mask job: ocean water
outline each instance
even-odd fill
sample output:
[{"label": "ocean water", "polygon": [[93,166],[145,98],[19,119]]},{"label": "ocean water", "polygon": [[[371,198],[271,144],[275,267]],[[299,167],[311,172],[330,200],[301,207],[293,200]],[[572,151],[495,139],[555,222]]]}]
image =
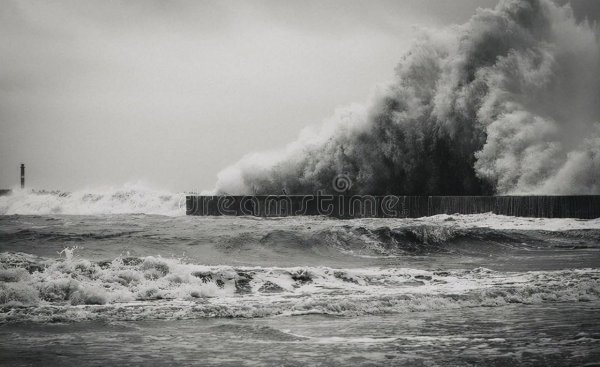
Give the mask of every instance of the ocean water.
[{"label": "ocean water", "polygon": [[[148,209],[137,204],[149,196],[117,195],[95,197],[81,205],[82,196],[53,197],[51,203],[41,195],[0,198],[0,301],[0,365],[146,365],[283,366],[476,365],[583,365],[600,363],[600,220],[506,218],[489,214],[468,216],[455,215],[413,219],[372,219],[340,220],[317,217],[271,218],[185,217],[177,207],[178,198],[164,196],[154,201],[168,203],[165,215],[125,213]],[[103,213],[109,206],[118,207],[117,213]]]}]

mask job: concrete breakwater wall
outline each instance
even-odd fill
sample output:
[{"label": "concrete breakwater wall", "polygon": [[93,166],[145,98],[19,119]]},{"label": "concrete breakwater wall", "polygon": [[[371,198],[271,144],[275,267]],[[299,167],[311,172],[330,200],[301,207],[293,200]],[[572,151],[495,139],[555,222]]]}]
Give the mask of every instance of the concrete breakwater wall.
[{"label": "concrete breakwater wall", "polygon": [[308,216],[320,215],[341,218],[411,218],[444,214],[474,214],[491,212],[497,214],[511,216],[550,218],[572,218],[591,219],[600,217],[600,196],[342,196],[320,195],[294,196],[286,195],[260,196],[195,196],[191,195],[186,197],[186,215],[215,216],[257,216],[261,217]]}]

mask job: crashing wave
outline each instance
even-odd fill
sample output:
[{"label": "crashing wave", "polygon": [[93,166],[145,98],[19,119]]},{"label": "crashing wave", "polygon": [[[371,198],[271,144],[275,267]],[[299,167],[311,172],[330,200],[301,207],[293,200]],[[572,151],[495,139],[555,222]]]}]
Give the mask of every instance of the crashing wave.
[{"label": "crashing wave", "polygon": [[423,35],[397,65],[395,80],[382,87],[368,104],[340,110],[317,131],[308,129],[282,152],[250,154],[219,174],[216,191],[242,194],[287,192],[297,194],[309,194],[322,191],[335,193],[331,183],[341,175],[353,184],[347,192],[354,194],[453,195],[501,193],[516,194],[600,194],[600,39],[597,25],[576,21],[570,6],[560,6],[550,0],[502,0],[495,9],[480,9],[466,24]]},{"label": "crashing wave", "polygon": [[185,214],[185,194],[179,194],[153,189],[137,184],[127,184],[122,187],[118,188],[83,190],[75,191],[70,193],[54,191],[15,190],[9,195],[0,197],[0,215],[9,215],[13,214],[30,215],[62,214],[77,215],[122,214],[137,213],[176,216]]},{"label": "crashing wave", "polygon": [[389,268],[336,269],[324,267],[263,268],[257,267],[207,266],[189,263],[179,259],[152,257],[119,257],[110,261],[94,262],[76,257],[71,250],[66,250],[60,259],[37,258],[20,253],[3,253],[0,258],[0,322],[25,320],[42,321],[65,321],[94,319],[125,320],[175,318],[221,317],[258,317],[283,314],[319,313],[341,315],[405,312],[458,307],[499,306],[511,303],[588,302],[600,300],[600,271],[596,269],[502,273],[483,268],[441,271]]}]

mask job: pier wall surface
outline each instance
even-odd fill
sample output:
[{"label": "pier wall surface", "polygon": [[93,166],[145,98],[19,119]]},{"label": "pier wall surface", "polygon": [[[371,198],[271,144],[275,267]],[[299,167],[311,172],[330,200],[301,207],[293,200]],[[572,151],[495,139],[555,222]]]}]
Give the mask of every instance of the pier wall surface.
[{"label": "pier wall surface", "polygon": [[474,214],[491,212],[495,214],[511,216],[548,218],[576,218],[587,219],[600,218],[600,196],[390,196],[348,196],[316,195],[296,196],[292,195],[222,196],[205,196],[187,195],[186,200],[186,214],[202,216],[247,216],[270,217],[301,216],[327,216],[339,218],[412,218],[444,214]]}]

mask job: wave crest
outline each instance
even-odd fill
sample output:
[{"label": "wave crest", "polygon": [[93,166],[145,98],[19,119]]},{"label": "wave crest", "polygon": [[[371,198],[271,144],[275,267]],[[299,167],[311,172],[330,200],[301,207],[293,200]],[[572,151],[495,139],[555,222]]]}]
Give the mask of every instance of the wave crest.
[{"label": "wave crest", "polygon": [[12,194],[0,197],[0,215],[10,215],[14,214],[27,215],[66,214],[73,215],[124,214],[137,213],[174,216],[185,215],[185,193],[178,194],[154,189],[138,184],[127,184],[119,188],[81,190],[72,192],[20,190],[14,190]]},{"label": "wave crest", "polygon": [[[94,262],[74,256],[72,251],[66,251],[61,259],[35,259],[20,253],[3,253],[0,257],[0,322],[25,320],[44,321],[66,321],[90,319],[132,320],[137,319],[218,317],[258,317],[285,314],[319,313],[345,315],[405,312],[449,308],[487,306],[494,307],[511,303],[588,302],[600,300],[600,272],[596,269],[526,272],[498,272],[483,268],[440,271],[394,268],[335,269],[324,267],[296,267],[290,268],[260,267],[206,266],[171,258],[151,257],[119,257],[110,261]],[[36,268],[26,265],[37,262]]]}]

